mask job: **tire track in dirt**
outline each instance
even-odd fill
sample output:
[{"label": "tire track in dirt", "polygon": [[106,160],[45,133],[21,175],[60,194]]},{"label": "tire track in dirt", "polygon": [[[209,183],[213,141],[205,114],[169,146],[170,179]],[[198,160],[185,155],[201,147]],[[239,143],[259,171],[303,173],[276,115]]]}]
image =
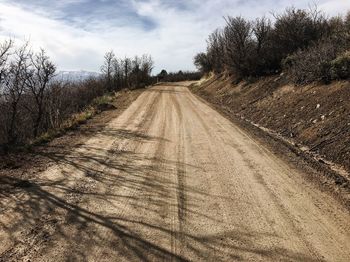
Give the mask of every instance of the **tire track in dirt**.
[{"label": "tire track in dirt", "polygon": [[[54,212],[49,216],[59,221],[45,243],[35,241],[31,242],[29,237],[20,245],[23,250],[34,250],[26,257],[23,251],[12,257],[2,254],[1,258],[23,261],[30,259],[36,261],[241,261],[348,261],[350,257],[350,233],[349,214],[329,196],[321,192],[312,184],[303,178],[301,171],[293,169],[226,119],[196,98],[185,87],[176,85],[156,86],[144,92],[129,109],[108,124],[106,128],[70,154],[62,157],[62,163],[42,173],[42,177],[48,181],[46,186],[38,187],[38,197],[33,200],[33,207],[48,203]],[[40,236],[46,232],[38,229],[30,235]],[[45,224],[48,220],[37,217],[36,222]],[[48,202],[41,203],[41,197]]]},{"label": "tire track in dirt", "polygon": [[[303,230],[294,223],[290,213],[281,203],[283,202],[279,199],[275,192],[269,188],[262,175],[261,174],[261,167],[251,158],[247,154],[242,148],[242,147],[235,143],[233,143],[232,146],[239,154],[240,161],[245,163],[245,166],[250,169],[257,183],[262,185],[261,189],[268,195],[270,200],[272,200],[275,206],[278,207],[280,213],[288,224],[288,228],[308,249],[312,256],[320,261],[324,260],[318,255],[318,254],[315,248],[311,245],[303,234],[302,235]],[[192,95],[190,100],[194,108],[200,108],[197,113],[203,126],[207,131],[208,137],[210,133],[212,138],[214,134],[217,143],[227,143],[227,137],[230,137],[230,141],[235,141],[236,137],[231,132],[227,131],[227,127],[222,124],[216,117],[212,117],[209,112],[212,109],[204,107],[198,107],[195,99]],[[246,137],[255,144],[260,149],[265,153],[267,149],[264,149],[248,136]],[[215,124],[210,126],[206,124],[204,120],[205,118],[208,119],[210,118]],[[224,147],[222,147],[223,155],[228,155]],[[217,132],[215,129],[216,126],[220,127],[221,132]],[[266,217],[264,210],[261,210],[261,215],[264,215]],[[285,173],[290,171],[285,168],[284,169]],[[220,152],[216,152],[215,156],[216,155],[220,155]],[[246,189],[246,195],[250,194]],[[251,199],[255,198],[252,195]],[[244,137],[247,135],[243,133]]]},{"label": "tire track in dirt", "polygon": [[[290,210],[302,210],[305,212],[309,212],[312,217],[312,219],[316,221],[320,215],[315,212],[300,206],[292,209],[282,203],[285,202],[271,185],[265,179],[263,173],[273,173],[277,179],[279,176],[278,172],[265,167],[261,161],[256,161],[260,158],[255,158],[248,154],[243,146],[234,143],[232,147],[238,150],[241,159],[251,171],[257,183],[262,184],[261,188],[278,209],[280,213],[288,224],[288,230],[293,229],[293,234],[295,234],[314,257],[322,261],[322,257],[308,239],[308,233],[305,233],[305,226],[295,222],[298,221],[297,216]],[[213,133],[218,134],[222,141],[227,143],[227,137],[230,137],[231,142],[237,140],[232,131],[232,127],[236,128],[239,133],[247,139],[247,141],[251,142],[258,152],[261,154],[271,163],[278,166],[278,169],[286,175],[288,179],[296,179],[297,177],[295,173],[299,171],[292,170],[284,163],[272,156],[266,148],[258,143],[237,127],[230,123],[229,124],[221,122],[218,117],[211,117],[215,125],[221,128],[222,132],[215,132],[213,129]],[[211,108],[207,106],[203,107],[202,115],[207,115],[208,119],[210,116]],[[321,224],[317,227],[328,233],[332,232]],[[279,179],[277,185],[286,183],[287,180]],[[267,211],[262,209],[262,214],[267,218]],[[334,238],[328,243],[337,242],[337,239]],[[320,202],[315,199],[314,201],[322,205]],[[301,186],[306,187],[303,183]],[[336,217],[336,213],[332,216]],[[333,228],[334,231],[337,228]],[[338,252],[342,252],[339,249]],[[193,95],[191,96],[195,99]]]},{"label": "tire track in dirt", "polygon": [[[260,161],[256,162],[259,158],[254,158],[245,151],[245,147],[241,146],[234,142],[231,147],[238,152],[236,159],[239,162],[243,162],[251,171],[256,182],[261,185],[260,190],[264,191],[264,194],[269,195],[268,201],[272,201],[287,224],[288,231],[292,230],[292,234],[296,236],[308,250],[312,257],[319,261],[323,261],[323,256],[319,254],[315,247],[308,240],[303,228],[299,226],[294,222],[295,218],[289,210],[282,204],[286,200],[281,199],[265,180],[263,173],[273,172],[278,178],[278,173],[268,168],[261,164]],[[197,102],[193,95],[191,95],[193,107],[199,108],[198,112],[202,112],[197,116],[212,120],[213,124],[209,126],[202,121],[203,125],[208,128],[208,132],[215,136],[218,139],[218,143],[222,142],[228,145],[227,141],[233,141],[237,140],[237,136],[232,130],[233,123],[223,125],[219,120],[219,115],[214,116],[210,113],[214,110],[206,106],[200,108]],[[280,170],[289,177],[294,175],[295,180],[295,174],[291,174],[292,172],[285,164],[281,165],[278,160],[272,157],[268,150],[257,143],[241,130],[237,129],[237,131],[256,147],[269,161],[275,165],[277,164]],[[266,210],[261,210],[261,214],[267,218],[266,214]],[[221,151],[225,154],[228,155],[223,146]],[[281,178],[278,183],[282,184],[285,182]],[[216,127],[220,127],[220,131],[216,130]],[[306,213],[310,210],[304,209]],[[218,151],[216,155],[221,155]],[[228,126],[232,129],[228,130]],[[248,190],[246,195],[249,195]]]},{"label": "tire track in dirt", "polygon": [[[8,250],[3,255],[3,261],[16,261],[23,256],[29,259],[35,257],[35,253],[39,252],[38,248],[32,248],[35,246],[37,247],[45,244],[46,240],[44,240],[50,236],[46,235],[44,239],[40,234],[34,237],[29,236],[39,230],[34,228],[35,229],[26,229],[27,233],[22,235],[27,235],[25,239],[31,239],[28,243],[24,243],[19,246],[15,246]],[[82,192],[86,193],[92,192],[93,188],[91,181],[84,175],[76,178],[74,184],[71,188],[68,194],[62,196],[62,203],[65,202],[73,207],[74,206],[81,202]],[[123,129],[127,126],[136,126],[142,124],[141,122],[145,120],[148,112],[141,107],[136,107],[135,110],[130,110],[131,112],[127,122],[121,128]],[[100,173],[103,173],[103,168],[108,162],[108,156],[105,160],[101,156],[96,165],[96,161],[89,163],[83,163],[84,168],[84,172],[90,176]],[[37,221],[36,227],[40,224],[39,228],[46,224],[54,218],[49,214],[53,212],[51,209],[47,214],[41,215],[40,221]],[[150,105],[154,109],[154,102],[157,96],[157,93],[150,93],[145,100],[145,106],[147,109]],[[89,148],[85,149],[85,144],[77,150],[77,155],[81,154],[82,155],[86,153]],[[106,155],[109,149],[118,139],[118,138],[105,148]],[[50,228],[51,234],[52,234],[57,230],[54,228]],[[55,167],[48,173],[55,173]],[[66,214],[67,219],[70,220],[70,215]],[[74,166],[72,171],[65,171],[68,173],[73,173]],[[103,136],[103,134],[97,134],[97,136]],[[72,207],[70,212],[73,211]],[[106,129],[109,129],[108,125]],[[129,140],[123,140],[127,142]]]},{"label": "tire track in dirt", "polygon": [[[134,118],[140,120],[131,124],[126,122],[122,129],[133,131],[137,131],[137,134],[148,134],[156,116],[159,103],[163,100],[160,99],[161,94],[151,91],[149,96],[140,102],[145,105],[136,109],[136,113],[134,113]],[[103,224],[94,229],[105,239],[101,243],[102,246],[108,246],[115,238],[117,232],[126,238],[132,238],[132,236],[127,228],[120,225],[113,227],[114,226],[109,227]],[[141,147],[145,145],[142,142],[136,143],[131,139],[126,138],[121,140],[117,138],[113,144],[118,148],[116,153],[111,152],[108,157],[108,160],[116,160],[120,159],[119,152],[127,151],[128,152],[139,152]],[[128,206],[130,202],[141,189],[142,188],[135,188],[132,190],[128,190],[126,194],[128,197],[124,203],[119,207],[118,216],[122,219],[128,211]],[[106,187],[105,192],[106,195],[111,195],[114,190],[116,190],[118,180],[114,180],[112,179],[110,184],[105,185],[103,184],[98,186],[102,187]],[[92,211],[98,207],[100,203],[94,203],[94,199],[87,198],[84,202],[83,208]],[[99,249],[94,252],[90,258],[96,261],[103,261],[106,255],[104,249]],[[113,176],[117,176],[122,175],[119,170],[114,170],[106,166],[106,168],[100,172],[102,176],[109,173]],[[152,166],[152,158],[143,163],[144,167]],[[123,162],[128,160],[121,159],[119,165],[123,165]],[[147,152],[151,155],[155,153]],[[101,203],[102,207],[103,203]],[[107,204],[106,208],[108,208]]]},{"label": "tire track in dirt", "polygon": [[[265,182],[260,172],[259,165],[248,157],[246,152],[237,144],[235,143],[231,146],[239,153],[241,160],[251,171],[257,183],[261,184],[262,188],[273,202],[275,206],[279,208],[279,211],[283,217],[285,221],[288,221],[288,226],[289,230],[298,237],[309,250],[313,257],[318,258],[321,262],[322,260],[317,253],[317,251],[310,244],[302,233],[302,229],[297,227],[291,218],[291,214],[287,211],[280,200],[272,190],[268,186]],[[207,110],[205,110],[202,107],[200,112],[198,109],[196,113],[208,136],[208,141],[210,136],[213,138],[213,134],[217,143],[227,143],[227,136],[231,138],[233,142],[236,138],[232,134],[226,131],[226,127],[219,121],[215,118],[211,117]],[[211,126],[210,126],[205,123],[205,118],[210,119],[216,124]],[[225,135],[222,134],[222,132],[216,132],[215,126],[219,126]],[[194,108],[199,108],[193,100],[191,98],[191,102]],[[224,147],[222,147],[223,155],[228,155]],[[221,155],[220,152],[215,152],[215,155]],[[246,195],[250,194],[248,190],[246,190]],[[264,210],[261,210],[261,214],[265,213]],[[224,159],[220,157],[221,161]],[[252,142],[256,145],[255,141]],[[215,161],[219,164],[218,160]],[[253,199],[253,196],[250,197]],[[250,139],[249,137],[246,138]]]},{"label": "tire track in dirt", "polygon": [[[176,174],[175,178],[177,187],[176,190],[176,197],[177,201],[176,205],[177,209],[177,217],[178,229],[175,237],[180,246],[175,252],[179,254],[182,257],[184,254],[184,249],[183,244],[186,242],[184,229],[183,225],[186,221],[187,200],[186,191],[186,185],[185,176],[186,172],[185,163],[186,162],[185,155],[185,135],[186,133],[184,125],[184,119],[183,112],[180,105],[179,100],[182,93],[176,94],[171,97],[174,109],[176,113],[176,120],[178,128],[177,141],[178,141],[176,150],[177,154],[176,159]],[[174,88],[175,92],[178,90]]]}]

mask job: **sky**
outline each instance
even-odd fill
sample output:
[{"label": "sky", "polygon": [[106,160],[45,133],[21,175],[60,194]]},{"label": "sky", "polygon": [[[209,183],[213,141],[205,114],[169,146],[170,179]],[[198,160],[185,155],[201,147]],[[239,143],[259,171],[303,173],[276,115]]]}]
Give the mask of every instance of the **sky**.
[{"label": "sky", "polygon": [[76,70],[99,71],[103,61],[104,53],[113,49],[118,57],[151,54],[155,62],[154,74],[164,69],[168,71],[189,70],[194,70],[193,61],[193,56],[197,53],[205,50],[207,36],[215,29],[224,25],[224,16],[235,16],[239,15],[251,19],[261,16],[270,16],[272,12],[281,12],[287,7],[307,8],[312,3],[316,2],[321,10],[325,11],[329,15],[343,15],[350,7],[350,0],[320,0],[316,1],[306,0],[163,0],[0,0],[0,42],[12,37],[18,44],[24,41],[29,40],[33,49],[44,48],[59,70]]}]

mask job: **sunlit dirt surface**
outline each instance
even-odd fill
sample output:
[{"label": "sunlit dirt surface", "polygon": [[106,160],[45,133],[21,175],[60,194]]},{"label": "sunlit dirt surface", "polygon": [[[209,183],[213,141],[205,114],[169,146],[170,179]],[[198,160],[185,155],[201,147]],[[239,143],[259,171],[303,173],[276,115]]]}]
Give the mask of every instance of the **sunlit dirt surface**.
[{"label": "sunlit dirt surface", "polygon": [[334,199],[319,190],[303,178],[303,173],[292,168],[251,138],[236,126],[191,94],[185,86],[157,86],[147,90],[120,116],[112,121],[101,131],[73,151],[65,154],[52,152],[50,156],[57,163],[39,175],[40,180],[24,181],[10,177],[1,177],[2,189],[0,193],[0,261],[215,261],[350,261],[350,215]]}]

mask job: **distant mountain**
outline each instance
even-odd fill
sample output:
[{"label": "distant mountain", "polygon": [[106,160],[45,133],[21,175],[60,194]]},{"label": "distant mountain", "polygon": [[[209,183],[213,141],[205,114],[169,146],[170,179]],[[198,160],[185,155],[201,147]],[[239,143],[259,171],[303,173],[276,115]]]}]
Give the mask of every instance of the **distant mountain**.
[{"label": "distant mountain", "polygon": [[92,77],[95,78],[99,77],[101,74],[96,72],[86,71],[82,71],[84,70],[80,71],[59,71],[57,75],[55,76],[55,80],[67,82],[76,82],[83,81]]}]

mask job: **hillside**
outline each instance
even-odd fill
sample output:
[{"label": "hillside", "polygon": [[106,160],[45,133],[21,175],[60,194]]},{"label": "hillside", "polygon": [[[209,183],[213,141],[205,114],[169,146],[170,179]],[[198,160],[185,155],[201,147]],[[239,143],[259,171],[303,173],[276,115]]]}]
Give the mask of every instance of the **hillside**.
[{"label": "hillside", "polygon": [[78,82],[87,80],[90,78],[96,78],[101,77],[101,74],[96,72],[86,71],[82,70],[80,71],[59,71],[55,77],[55,80],[66,82]]},{"label": "hillside", "polygon": [[193,91],[209,101],[214,103],[236,117],[242,119],[293,146],[299,150],[313,156],[319,162],[329,167],[344,177],[339,183],[344,183],[348,185],[350,166],[350,85],[348,81],[335,82],[328,85],[320,85],[316,84],[303,86],[295,86],[288,83],[283,74],[279,76],[266,77],[251,83],[244,81],[234,85],[231,78],[223,74],[210,77],[201,81],[198,85],[191,87]]}]

